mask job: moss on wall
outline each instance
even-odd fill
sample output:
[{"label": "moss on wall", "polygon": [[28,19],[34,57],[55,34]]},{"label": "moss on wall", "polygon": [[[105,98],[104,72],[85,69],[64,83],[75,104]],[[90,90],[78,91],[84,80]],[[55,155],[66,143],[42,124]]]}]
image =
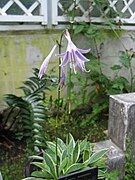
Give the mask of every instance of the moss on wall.
[{"label": "moss on wall", "polygon": [[[16,89],[21,86],[22,81],[26,80],[26,78],[30,76],[32,71],[32,68],[36,67],[39,68],[44,58],[48,53],[54,44],[54,40],[57,39],[60,34],[60,31],[41,31],[41,33],[38,29],[38,31],[16,32],[10,32],[0,33],[0,104],[3,103],[3,98],[4,94],[10,93],[18,95],[20,95],[22,90]],[[56,64],[55,57],[54,57],[50,64],[50,68],[52,68],[57,65]]]}]

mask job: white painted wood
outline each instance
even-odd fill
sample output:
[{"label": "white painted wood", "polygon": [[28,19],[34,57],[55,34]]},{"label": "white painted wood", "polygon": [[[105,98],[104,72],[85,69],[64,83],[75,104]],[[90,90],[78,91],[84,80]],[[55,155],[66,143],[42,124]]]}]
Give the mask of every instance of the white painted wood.
[{"label": "white painted wood", "polygon": [[41,22],[45,19],[44,18],[43,16],[30,16],[22,15],[24,16],[16,15],[18,16],[14,15],[7,15],[5,16],[0,16],[0,22]]},{"label": "white painted wood", "polygon": [[23,10],[26,15],[31,16],[32,16],[31,12],[18,0],[14,0],[15,3]]},{"label": "white painted wood", "polygon": [[30,12],[33,12],[34,8],[35,10],[36,8],[40,3],[37,1],[36,2],[35,1],[33,5],[32,3],[32,5],[29,9]]},{"label": "white painted wood", "polygon": [[0,14],[2,15],[6,15],[6,13],[5,12],[11,7],[14,2],[15,1],[11,0],[9,1],[8,1],[6,5],[2,8],[1,7]]},{"label": "white painted wood", "polygon": [[37,1],[41,4],[40,9],[40,14],[43,18],[42,23],[41,21],[42,25],[46,25],[48,20],[48,7],[47,9],[48,5],[47,7],[48,1],[46,0],[39,0]]},{"label": "white painted wood", "polygon": [[[1,8],[0,9],[0,22],[34,22],[32,23],[37,22],[39,22],[43,24],[44,25],[48,24],[47,23],[47,0],[37,0],[27,9],[20,0],[10,0]],[[15,2],[24,13],[24,15],[10,15],[6,13],[8,12],[6,12]],[[40,6],[40,14],[38,15],[33,15],[32,13],[35,9],[36,8],[38,7],[36,6]]]},{"label": "white painted wood", "polygon": [[26,24],[22,25],[24,24],[18,25],[20,24],[16,25],[0,25],[0,31],[5,31],[3,32],[8,31],[16,31],[31,30],[43,30],[45,27],[40,24],[36,25],[32,24],[34,25],[28,25],[30,24],[24,25]]},{"label": "white painted wood", "polygon": [[52,12],[52,25],[57,25],[58,23],[58,6],[59,4],[58,0],[50,0],[51,2],[51,4],[52,8],[51,6]]},{"label": "white painted wood", "polygon": [[[71,17],[67,17],[64,13],[64,9],[61,0],[35,0],[35,2],[28,8],[26,8],[20,0],[9,0],[4,6],[0,8],[0,22],[36,22],[34,23],[38,22],[42,24],[43,25],[47,25],[48,23],[51,25],[58,25],[63,22],[68,23],[71,19]],[[99,23],[104,22],[103,16],[102,12],[99,17],[91,17],[90,15],[95,9],[95,3],[91,1],[88,1],[88,8],[84,7],[83,2],[83,0],[76,0],[77,4],[77,7],[81,13],[81,15],[76,17],[74,21],[84,21],[88,22],[90,21]],[[122,17],[123,18],[119,17],[114,18],[115,21],[118,22],[118,18],[122,23],[127,24],[135,24],[135,7],[131,5],[133,4],[135,0],[120,0],[123,1],[124,7],[119,7],[119,11],[123,13]],[[7,12],[11,7],[15,2],[24,13],[24,15],[9,15]],[[104,12],[105,16],[109,15],[110,10],[110,6],[116,13],[117,11],[118,0],[108,0],[109,4],[109,7]],[[33,11],[39,6],[40,7],[40,11],[39,15],[33,15]],[[68,11],[72,11],[74,7],[74,1],[72,1],[70,5]],[[60,8],[63,13],[62,15],[59,15],[58,8]],[[128,17],[124,16],[124,13],[128,13]],[[48,1],[49,3],[50,6],[48,6]]]},{"label": "white painted wood", "polygon": [[[117,22],[118,19],[122,22],[126,24],[135,24],[135,8],[132,4],[135,0],[123,0],[124,5],[124,9],[122,6],[121,9],[121,10],[119,8],[119,12],[121,11],[123,14],[122,17],[123,18],[117,17],[113,19]],[[89,20],[92,20],[92,22],[96,22],[100,23],[104,21],[102,17],[103,16],[102,12],[101,15],[98,17],[88,17],[95,9],[94,10],[95,4],[93,1],[91,8],[88,4],[88,9],[86,10],[83,6],[82,0],[77,0],[77,8],[81,11],[83,15],[76,17],[76,21],[84,21],[89,22]],[[64,11],[61,0],[60,0],[57,6],[63,11],[63,15],[61,16],[58,14],[54,16],[55,20],[57,16],[57,23],[66,22],[67,22],[71,19],[69,17],[65,17],[64,12]],[[109,14],[110,10],[110,7],[116,12],[118,11],[117,7],[118,3],[118,0],[108,0],[109,4],[109,6],[104,12],[104,14],[107,15]],[[71,11],[73,10],[74,6],[74,2],[72,2],[68,10]],[[126,16],[126,12],[128,12],[130,17],[127,18]],[[124,14],[125,12],[125,16],[124,18]],[[131,5],[132,6],[132,10],[131,7]],[[55,6],[56,8],[56,3]],[[56,19],[55,21],[56,24]]]}]

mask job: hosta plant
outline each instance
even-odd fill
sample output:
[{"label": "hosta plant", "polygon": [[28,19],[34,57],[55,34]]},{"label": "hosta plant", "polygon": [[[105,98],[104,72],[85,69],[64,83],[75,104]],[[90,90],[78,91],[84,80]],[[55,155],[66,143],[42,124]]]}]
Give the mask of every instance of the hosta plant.
[{"label": "hosta plant", "polygon": [[[43,151],[43,156],[32,156],[33,160],[34,158],[36,160],[31,164],[33,164],[39,168],[39,170],[35,171],[34,170],[31,174],[32,177],[28,177],[23,180],[31,180],[41,179],[39,180],[48,179],[52,179],[56,180],[59,178],[58,177],[66,175],[71,173],[77,171],[89,168],[89,167],[98,166],[99,172],[98,176],[101,178],[103,177],[106,170],[106,168],[105,164],[106,158],[103,156],[107,153],[108,149],[103,149],[99,151],[95,152],[93,146],[87,139],[75,141],[72,135],[68,134],[66,140],[66,144],[63,140],[59,138],[54,142],[50,141],[46,142],[47,144],[47,148]],[[36,162],[37,159],[38,162]]]}]

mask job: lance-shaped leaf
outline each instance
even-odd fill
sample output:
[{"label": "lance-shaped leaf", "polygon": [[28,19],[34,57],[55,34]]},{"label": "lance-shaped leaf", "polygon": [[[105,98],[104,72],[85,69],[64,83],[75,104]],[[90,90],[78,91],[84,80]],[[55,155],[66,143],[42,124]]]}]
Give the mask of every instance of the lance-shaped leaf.
[{"label": "lance-shaped leaf", "polygon": [[103,149],[103,150],[93,153],[93,154],[88,160],[83,163],[86,165],[91,165],[101,159],[108,151],[108,149]]},{"label": "lance-shaped leaf", "polygon": [[57,180],[57,174],[56,169],[56,165],[53,160],[51,156],[49,154],[45,153],[44,158],[45,158],[45,162],[50,171],[49,170],[50,174],[54,177],[53,178]]},{"label": "lance-shaped leaf", "polygon": [[70,173],[76,171],[83,169],[86,167],[84,164],[80,163],[77,163],[73,164],[70,166],[68,168],[65,172],[64,175],[65,173],[65,175]]},{"label": "lance-shaped leaf", "polygon": [[74,162],[75,164],[78,160],[80,155],[80,145],[78,141],[77,141],[73,150],[73,152],[71,156],[73,164]]}]

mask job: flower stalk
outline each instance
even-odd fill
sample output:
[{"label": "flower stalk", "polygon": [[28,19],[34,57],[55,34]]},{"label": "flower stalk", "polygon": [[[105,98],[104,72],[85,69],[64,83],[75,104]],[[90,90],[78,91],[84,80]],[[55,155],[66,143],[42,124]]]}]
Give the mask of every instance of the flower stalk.
[{"label": "flower stalk", "polygon": [[[55,142],[56,140],[56,170],[58,176],[58,141],[57,143],[58,135],[58,125],[60,113],[60,105],[61,93],[61,89],[60,89],[62,85],[61,82],[61,69],[60,65],[61,63],[61,59],[59,56],[59,61],[58,66],[59,64],[58,73],[58,83],[57,94],[58,104],[57,109],[56,124],[56,130],[55,128],[56,137]],[[63,37],[65,31],[63,31],[61,35],[59,43],[57,40],[59,54],[61,54],[62,41]]]},{"label": "flower stalk", "polygon": [[[58,102],[57,107],[56,126],[56,166],[57,176],[58,174],[58,141],[57,143],[58,135],[58,124],[60,117],[60,106],[61,92],[61,88],[64,86],[65,82],[66,73],[65,72],[65,68],[68,67],[69,69],[70,74],[69,77],[69,90],[68,109],[68,117],[70,121],[71,100],[71,70],[75,73],[77,73],[77,68],[78,68],[85,72],[89,72],[86,70],[85,63],[89,61],[83,54],[84,54],[90,51],[90,49],[86,50],[81,49],[77,48],[73,42],[72,42],[68,29],[61,34],[60,41],[55,45],[54,46],[47,57],[46,57],[41,66],[38,77],[41,79],[44,74],[45,73],[52,55],[54,52],[57,46],[59,47],[59,53],[57,56],[59,57],[58,66],[59,64],[58,73],[58,81],[57,96]],[[63,36],[67,39],[67,49],[65,53],[61,53],[62,42]]]}]

